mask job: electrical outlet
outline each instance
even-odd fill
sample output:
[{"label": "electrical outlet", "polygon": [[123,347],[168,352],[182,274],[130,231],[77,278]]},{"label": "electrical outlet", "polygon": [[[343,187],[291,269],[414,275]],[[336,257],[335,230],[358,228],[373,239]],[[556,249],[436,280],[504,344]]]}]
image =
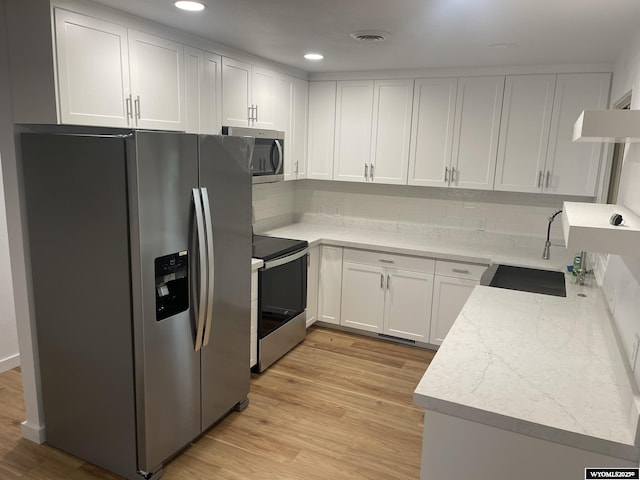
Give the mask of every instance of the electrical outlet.
[{"label": "electrical outlet", "polygon": [[638,352],[640,345],[640,335],[636,333],[634,337],[633,345],[631,351],[630,358],[629,358],[631,370],[634,371],[638,354]]}]

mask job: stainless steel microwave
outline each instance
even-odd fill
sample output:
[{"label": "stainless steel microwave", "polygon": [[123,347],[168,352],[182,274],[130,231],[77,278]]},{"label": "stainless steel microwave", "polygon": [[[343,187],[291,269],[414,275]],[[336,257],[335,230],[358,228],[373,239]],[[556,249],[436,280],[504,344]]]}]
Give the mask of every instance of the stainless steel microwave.
[{"label": "stainless steel microwave", "polygon": [[222,127],[222,135],[239,136],[246,136],[255,138],[255,143],[250,166],[252,173],[253,184],[275,182],[284,180],[284,131],[266,130],[238,127]]}]

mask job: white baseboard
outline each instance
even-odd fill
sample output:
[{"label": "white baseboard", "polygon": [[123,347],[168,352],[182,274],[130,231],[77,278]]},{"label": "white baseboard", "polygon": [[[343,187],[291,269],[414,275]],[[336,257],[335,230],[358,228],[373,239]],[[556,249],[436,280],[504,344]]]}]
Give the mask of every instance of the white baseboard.
[{"label": "white baseboard", "polygon": [[0,373],[5,372],[14,368],[20,366],[20,357],[19,353],[4,359],[0,360]]},{"label": "white baseboard", "polygon": [[46,440],[45,431],[45,427],[32,425],[28,421],[24,421],[21,425],[21,429],[22,437],[38,444],[43,444]]}]

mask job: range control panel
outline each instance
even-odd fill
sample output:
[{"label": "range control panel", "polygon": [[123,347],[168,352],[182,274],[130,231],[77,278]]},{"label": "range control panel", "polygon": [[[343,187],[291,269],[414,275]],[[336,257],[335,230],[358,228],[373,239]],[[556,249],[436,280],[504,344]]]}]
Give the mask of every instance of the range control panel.
[{"label": "range control panel", "polygon": [[156,320],[160,321],[184,311],[189,308],[189,297],[188,274],[189,256],[187,251],[183,251],[160,257],[155,259]]}]

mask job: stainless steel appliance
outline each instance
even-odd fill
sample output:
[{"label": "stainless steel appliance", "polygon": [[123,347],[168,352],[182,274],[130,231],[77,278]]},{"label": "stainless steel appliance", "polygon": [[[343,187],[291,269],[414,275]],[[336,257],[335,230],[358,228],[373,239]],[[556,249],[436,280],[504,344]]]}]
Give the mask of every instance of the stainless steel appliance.
[{"label": "stainless steel appliance", "polygon": [[253,235],[253,257],[264,260],[264,266],[258,270],[258,360],[255,369],[261,373],[299,343],[303,341],[306,335],[306,309],[307,287],[308,242],[304,241],[265,236]]},{"label": "stainless steel appliance", "polygon": [[284,180],[284,132],[279,131],[237,127],[222,127],[222,134],[225,135],[255,137],[255,143],[251,160],[251,167],[253,183],[267,183],[280,181]]},{"label": "stainless steel appliance", "polygon": [[21,137],[21,152],[40,373],[47,443],[129,479],[156,479],[161,475],[163,464],[227,413],[246,406],[249,385],[251,213],[251,180],[247,165],[254,139],[138,131],[117,135],[72,135],[53,133],[24,133]]}]

